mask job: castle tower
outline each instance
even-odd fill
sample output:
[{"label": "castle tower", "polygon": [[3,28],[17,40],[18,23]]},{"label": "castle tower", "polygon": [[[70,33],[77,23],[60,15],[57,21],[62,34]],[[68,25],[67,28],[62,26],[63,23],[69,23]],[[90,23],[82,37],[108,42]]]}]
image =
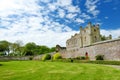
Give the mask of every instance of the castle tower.
[{"label": "castle tower", "polygon": [[80,33],[78,34],[74,34],[76,35],[71,36],[71,38],[66,41],[66,47],[68,51],[70,51],[74,52],[80,48],[81,48],[85,46],[89,46],[96,42],[100,41],[101,40],[100,37],[99,25],[92,25],[92,24],[90,21],[85,28],[82,28],[82,26],[80,26]]},{"label": "castle tower", "polygon": [[82,33],[83,29],[81,25],[80,28],[80,40],[81,46],[79,47],[83,47],[83,35],[82,37],[83,34]]},{"label": "castle tower", "polygon": [[90,21],[85,28],[81,30],[80,31],[80,32],[82,35],[81,34],[82,38],[82,42],[83,46],[87,46],[99,41],[100,41],[100,36],[99,25],[92,25],[92,23]]},{"label": "castle tower", "polygon": [[91,35],[90,37],[91,33],[92,28],[91,30],[92,25],[90,21],[85,28],[81,30],[81,35],[82,33],[81,38],[82,36],[82,42],[83,46],[86,46],[91,44]]},{"label": "castle tower", "polygon": [[93,25],[92,28],[92,36],[91,34],[92,39],[92,43],[98,42],[101,41],[100,35],[100,31],[98,23],[97,25]]}]

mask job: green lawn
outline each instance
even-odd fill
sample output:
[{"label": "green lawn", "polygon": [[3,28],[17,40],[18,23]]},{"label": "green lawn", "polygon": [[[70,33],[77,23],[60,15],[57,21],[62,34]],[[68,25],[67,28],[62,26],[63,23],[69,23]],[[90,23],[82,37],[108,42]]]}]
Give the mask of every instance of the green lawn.
[{"label": "green lawn", "polygon": [[1,65],[0,66],[0,80],[120,80],[120,70],[118,69],[97,64],[80,63],[71,63],[55,62],[48,62],[32,61],[11,61],[7,62],[0,62],[0,64],[3,64]]}]

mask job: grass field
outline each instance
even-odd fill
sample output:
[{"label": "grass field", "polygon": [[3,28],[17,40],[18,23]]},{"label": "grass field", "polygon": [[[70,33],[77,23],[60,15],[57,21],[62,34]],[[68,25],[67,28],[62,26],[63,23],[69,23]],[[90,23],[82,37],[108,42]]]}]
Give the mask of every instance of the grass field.
[{"label": "grass field", "polygon": [[83,63],[71,63],[55,62],[48,62],[32,61],[10,61],[8,62],[0,62],[1,66],[0,64],[0,80],[120,80],[120,70],[118,69],[117,69],[110,67],[104,66],[104,65]]}]

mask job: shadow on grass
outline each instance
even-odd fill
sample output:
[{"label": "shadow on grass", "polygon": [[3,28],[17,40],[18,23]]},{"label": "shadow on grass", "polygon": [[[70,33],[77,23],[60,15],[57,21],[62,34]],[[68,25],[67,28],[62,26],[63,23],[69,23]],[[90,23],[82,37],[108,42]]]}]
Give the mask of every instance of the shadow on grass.
[{"label": "shadow on grass", "polygon": [[1,67],[3,65],[1,64],[0,64]]}]

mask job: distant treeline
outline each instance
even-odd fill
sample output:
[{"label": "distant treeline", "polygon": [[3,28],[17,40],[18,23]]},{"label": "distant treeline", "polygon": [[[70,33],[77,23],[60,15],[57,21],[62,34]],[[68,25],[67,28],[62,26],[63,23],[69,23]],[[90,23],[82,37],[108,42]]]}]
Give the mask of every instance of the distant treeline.
[{"label": "distant treeline", "polygon": [[50,48],[46,46],[40,45],[35,44],[34,42],[30,42],[24,45],[23,45],[22,41],[17,41],[13,43],[9,42],[4,40],[5,41],[0,41],[0,56],[25,56],[38,55],[43,54],[50,53],[55,51],[55,47]]}]

